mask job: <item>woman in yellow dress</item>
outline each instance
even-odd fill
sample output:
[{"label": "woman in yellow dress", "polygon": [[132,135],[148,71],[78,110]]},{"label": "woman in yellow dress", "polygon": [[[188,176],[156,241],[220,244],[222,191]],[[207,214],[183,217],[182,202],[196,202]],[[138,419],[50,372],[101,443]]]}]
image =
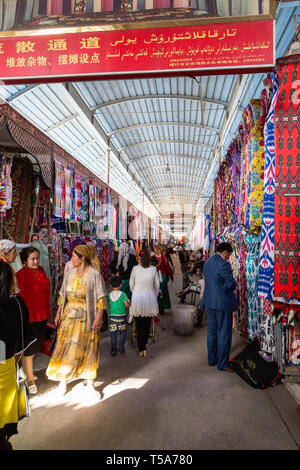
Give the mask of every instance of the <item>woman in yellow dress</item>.
[{"label": "woman in yellow dress", "polygon": [[49,364],[46,373],[49,379],[60,381],[59,391],[64,394],[67,388],[67,382],[76,379],[87,380],[88,389],[94,391],[93,382],[96,377],[100,355],[99,332],[102,325],[102,319],[103,311],[106,307],[106,288],[100,270],[100,266],[95,247],[88,245],[79,245],[73,251],[72,260],[74,267],[64,278],[59,299],[59,305],[55,319],[55,323],[58,327],[56,344]]}]

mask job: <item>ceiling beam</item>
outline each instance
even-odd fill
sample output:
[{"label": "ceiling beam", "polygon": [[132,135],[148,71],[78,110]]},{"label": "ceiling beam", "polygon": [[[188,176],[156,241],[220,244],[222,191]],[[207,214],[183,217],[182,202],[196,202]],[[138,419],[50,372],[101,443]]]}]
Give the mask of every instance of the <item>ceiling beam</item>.
[{"label": "ceiling beam", "polygon": [[[144,168],[141,168],[135,171],[136,174],[139,173],[143,172],[150,169],[153,170],[153,169],[166,168],[167,166],[170,168],[182,168],[182,165],[178,164],[162,164],[160,165],[156,165]],[[204,170],[204,169],[199,167],[195,167],[189,166],[188,169],[195,170]],[[170,170],[169,175],[170,173],[170,177],[173,173]],[[186,175],[184,172],[183,175]],[[187,176],[189,176],[188,174]]]},{"label": "ceiling beam", "polygon": [[125,132],[132,130],[135,130],[139,128],[147,127],[151,127],[172,126],[172,127],[179,126],[190,127],[207,130],[216,134],[219,134],[220,130],[219,128],[216,128],[209,126],[204,125],[185,122],[167,122],[165,121],[161,122],[157,122],[153,122],[136,124],[122,128],[117,129],[107,133],[108,136],[110,137],[118,133]]},{"label": "ceiling beam", "polygon": [[[199,184],[199,182],[193,182],[193,181],[186,183],[188,182],[184,182],[181,178],[181,180],[173,180],[169,182],[167,182],[163,185],[161,185],[162,182],[160,181],[158,185],[147,185],[150,191],[153,188],[172,189],[175,189],[181,186],[172,186],[172,184],[177,183],[182,183],[182,188],[183,187],[186,187],[186,184],[194,186]],[[170,186],[172,187],[167,187],[166,184]]]},{"label": "ceiling beam", "polygon": [[204,161],[208,161],[208,159],[200,156],[199,157],[197,156],[181,154],[164,153],[162,154],[158,154],[148,155],[140,157],[138,157],[135,159],[127,161],[127,165],[130,165],[134,163],[148,159],[165,157],[190,159],[195,160]]},{"label": "ceiling beam", "polygon": [[[177,173],[179,174],[172,173],[168,172],[170,173],[166,173],[154,174],[143,177],[143,181],[151,179],[156,178],[160,179],[162,176],[167,176],[169,177],[173,175],[180,176],[182,176],[193,179],[200,179],[200,177],[198,176],[183,174]],[[166,184],[171,184],[172,182],[171,178],[168,183],[166,180]],[[189,181],[182,181],[188,185],[189,183]],[[151,169],[150,167],[149,169]]]},{"label": "ceiling beam", "polygon": [[45,133],[49,133],[50,132],[72,120],[77,118],[81,115],[78,113],[76,113],[62,120],[55,124],[44,130]]},{"label": "ceiling beam", "polygon": [[[169,99],[186,100],[192,101],[201,102],[201,98],[198,96],[193,96],[173,94],[164,94],[154,95],[148,94],[150,95],[141,95],[129,97],[125,97],[111,101],[107,101],[103,103],[97,105],[90,108],[93,113],[104,108],[118,104],[119,104],[141,100]],[[220,107],[225,108],[227,107],[228,103],[224,101],[207,98],[203,97],[202,101],[205,103],[214,104]]]},{"label": "ceiling beam", "polygon": [[190,141],[174,140],[165,139],[162,139],[158,140],[153,140],[145,141],[129,145],[121,148],[122,149],[118,149],[119,155],[123,152],[139,146],[157,143],[171,143],[178,144],[193,145],[198,146],[209,149],[210,149],[212,152],[215,147],[210,145],[204,144],[197,142]]},{"label": "ceiling beam", "polygon": [[23,95],[24,95],[33,89],[38,87],[42,84],[31,84],[33,85],[29,85],[24,88],[20,90],[16,93],[10,97],[5,100],[9,103],[11,103],[16,99]]}]

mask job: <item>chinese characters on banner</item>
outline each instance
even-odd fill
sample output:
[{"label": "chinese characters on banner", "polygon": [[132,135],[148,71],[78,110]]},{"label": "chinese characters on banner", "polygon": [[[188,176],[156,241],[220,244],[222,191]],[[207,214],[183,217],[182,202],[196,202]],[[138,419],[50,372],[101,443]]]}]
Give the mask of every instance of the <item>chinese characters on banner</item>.
[{"label": "chinese characters on banner", "polygon": [[22,78],[75,77],[90,75],[101,76],[117,74],[168,72],[188,70],[210,70],[218,72],[243,68],[271,67],[275,64],[274,43],[274,20],[261,20],[257,21],[208,25],[185,26],[119,31],[104,31],[89,33],[67,33],[57,36],[47,36],[43,35],[16,37],[0,37],[0,61],[1,79],[5,80]]}]

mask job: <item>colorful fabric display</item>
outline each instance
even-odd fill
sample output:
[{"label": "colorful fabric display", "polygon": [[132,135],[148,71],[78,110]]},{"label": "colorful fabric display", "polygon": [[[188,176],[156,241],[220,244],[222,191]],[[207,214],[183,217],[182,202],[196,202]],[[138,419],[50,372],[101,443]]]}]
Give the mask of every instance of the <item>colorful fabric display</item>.
[{"label": "colorful fabric display", "polygon": [[6,213],[6,157],[2,156],[1,160],[0,173],[0,212],[4,214]]},{"label": "colorful fabric display", "polygon": [[87,221],[88,207],[88,184],[83,177],[81,182],[82,188],[82,204],[81,221],[83,222]]},{"label": "colorful fabric display", "polygon": [[278,90],[279,84],[276,72],[271,72],[272,88],[272,98],[269,111],[266,122],[265,164],[264,177],[263,202],[261,241],[259,272],[258,291],[259,297],[271,300],[274,299],[274,228],[275,206],[275,138],[274,115],[275,107],[278,97]]},{"label": "colorful fabric display", "polygon": [[75,191],[76,193],[75,182],[75,172],[74,168],[70,168],[71,174],[71,210],[70,219],[72,220],[76,220],[76,198]]},{"label": "colorful fabric display", "polygon": [[251,142],[250,149],[249,184],[248,210],[247,215],[247,224],[251,229],[262,226],[262,218],[264,171],[265,145],[261,125],[261,100],[250,100],[251,112],[253,121],[251,126],[250,139]]},{"label": "colorful fabric display", "polygon": [[247,246],[248,252],[246,262],[247,293],[248,301],[248,335],[251,340],[256,336],[259,336],[259,328],[261,313],[261,304],[259,299],[257,290],[258,284],[258,264],[260,249],[260,240],[259,236],[245,231],[243,231],[243,237]]},{"label": "colorful fabric display", "polygon": [[94,222],[95,218],[95,194],[94,190],[95,188],[92,182],[89,185],[89,220],[90,222]]},{"label": "colorful fabric display", "polygon": [[279,95],[275,110],[275,241],[275,260],[274,271],[275,279],[274,284],[275,296],[286,299],[296,299],[300,300],[300,225],[299,221],[300,207],[300,156],[299,152],[300,144],[300,105],[298,85],[300,78],[300,55],[285,57],[279,61],[277,68],[279,83]]},{"label": "colorful fabric display", "polygon": [[65,181],[65,218],[69,220],[71,217],[71,211],[72,207],[71,198],[71,191],[72,177],[71,170],[67,168],[64,169]]},{"label": "colorful fabric display", "polygon": [[80,222],[82,218],[82,176],[78,174],[75,174],[75,204],[76,216],[76,220]]}]

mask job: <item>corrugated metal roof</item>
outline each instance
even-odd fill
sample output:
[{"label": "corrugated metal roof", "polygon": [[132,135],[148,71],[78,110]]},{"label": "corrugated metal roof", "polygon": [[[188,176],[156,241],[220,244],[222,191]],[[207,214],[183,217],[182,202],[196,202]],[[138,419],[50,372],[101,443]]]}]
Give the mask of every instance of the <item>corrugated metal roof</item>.
[{"label": "corrugated metal roof", "polygon": [[[236,133],[244,110],[250,99],[261,96],[263,74],[254,74],[241,77],[235,75],[198,77],[181,77],[116,80],[67,84],[50,84],[23,86],[0,86],[0,95],[26,117],[98,176],[105,181],[106,163],[106,150],[108,146],[112,149],[111,155],[110,186],[151,217],[189,205],[185,210],[186,215],[193,215],[198,201],[211,196],[219,162]],[[279,3],[276,21],[276,57],[283,56],[295,32],[293,16],[300,13],[299,2]],[[185,222],[190,226],[191,220]]]}]

